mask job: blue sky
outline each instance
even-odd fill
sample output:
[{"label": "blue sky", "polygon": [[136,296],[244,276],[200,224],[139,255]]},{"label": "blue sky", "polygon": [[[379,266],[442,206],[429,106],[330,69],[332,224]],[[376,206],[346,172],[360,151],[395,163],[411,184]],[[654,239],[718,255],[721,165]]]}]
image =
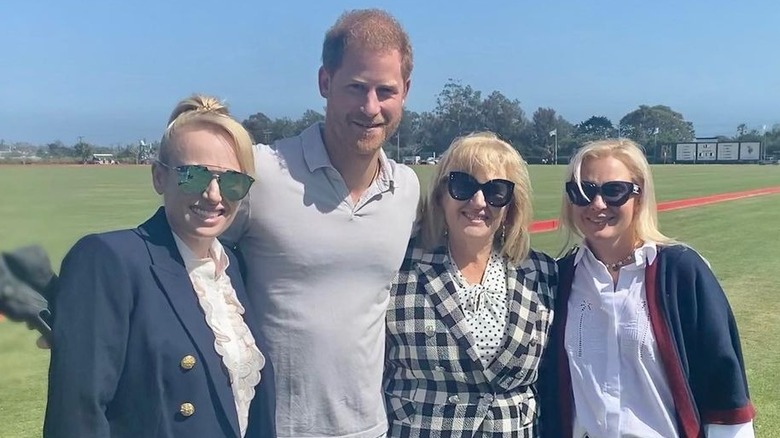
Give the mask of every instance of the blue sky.
[{"label": "blue sky", "polygon": [[393,13],[410,33],[415,51],[415,66],[408,107],[417,111],[433,109],[436,96],[450,77],[486,93],[496,90],[519,100],[529,116],[538,107],[552,107],[574,124],[594,115],[604,115],[615,121],[641,104],[667,104],[693,122],[698,136],[732,135],[740,122],[759,129],[780,122],[780,2],[772,1],[501,1],[396,1],[390,5],[352,1],[229,1],[7,0],[0,2],[0,140],[44,143],[59,139],[70,145],[80,136],[93,143],[107,145],[159,138],[172,105],[191,92],[205,92],[224,97],[239,120],[259,110],[272,117],[298,117],[308,108],[322,110],[324,103],[315,85],[323,34],[344,9],[381,6]]}]

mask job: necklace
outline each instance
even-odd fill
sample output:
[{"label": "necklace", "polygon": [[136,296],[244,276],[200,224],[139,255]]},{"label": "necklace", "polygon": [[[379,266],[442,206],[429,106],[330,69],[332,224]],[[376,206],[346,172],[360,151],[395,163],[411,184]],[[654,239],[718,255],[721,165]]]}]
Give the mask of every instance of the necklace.
[{"label": "necklace", "polygon": [[614,263],[604,263],[608,270],[615,272],[620,270],[624,266],[631,264],[635,261],[635,255],[633,249],[630,254]]},{"label": "necklace", "polygon": [[377,165],[376,170],[372,178],[371,182],[373,183],[379,176],[381,169],[381,161],[379,158],[377,161]]}]

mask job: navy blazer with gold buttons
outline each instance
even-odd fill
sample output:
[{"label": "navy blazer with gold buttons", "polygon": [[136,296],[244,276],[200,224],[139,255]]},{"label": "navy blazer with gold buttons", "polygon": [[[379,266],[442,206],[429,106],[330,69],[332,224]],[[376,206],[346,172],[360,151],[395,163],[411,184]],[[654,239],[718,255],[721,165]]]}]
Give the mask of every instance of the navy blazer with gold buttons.
[{"label": "navy blazer with gold buttons", "polygon": [[[49,391],[44,430],[44,437],[238,437],[240,433],[229,377],[214,346],[215,336],[207,324],[162,208],[139,228],[86,236],[80,240],[65,257],[61,270],[61,286],[54,302],[53,346],[49,377]],[[274,375],[268,355],[251,407],[246,437],[275,437]],[[230,263],[227,272],[239,299],[246,308],[244,319],[251,331],[255,323],[235,257],[227,247]],[[267,351],[257,338],[257,346],[263,352]]]}]

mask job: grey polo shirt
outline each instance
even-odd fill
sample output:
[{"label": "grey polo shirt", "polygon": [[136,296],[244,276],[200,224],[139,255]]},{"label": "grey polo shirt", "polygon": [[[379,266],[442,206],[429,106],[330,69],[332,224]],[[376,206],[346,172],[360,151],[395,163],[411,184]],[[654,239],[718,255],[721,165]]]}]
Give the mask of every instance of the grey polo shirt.
[{"label": "grey polo shirt", "polygon": [[276,373],[277,425],[279,437],[325,437],[374,438],[386,433],[387,425],[381,386],[384,366],[385,319],[391,281],[401,265],[415,217],[419,194],[419,182],[413,171],[382,156],[379,176],[360,200],[353,204],[341,175],[331,164],[322,140],[319,124],[314,124],[298,136],[279,141],[274,146],[256,145],[255,153],[257,179],[225,239],[238,242],[247,264],[247,291],[259,320],[259,336],[264,339]]}]

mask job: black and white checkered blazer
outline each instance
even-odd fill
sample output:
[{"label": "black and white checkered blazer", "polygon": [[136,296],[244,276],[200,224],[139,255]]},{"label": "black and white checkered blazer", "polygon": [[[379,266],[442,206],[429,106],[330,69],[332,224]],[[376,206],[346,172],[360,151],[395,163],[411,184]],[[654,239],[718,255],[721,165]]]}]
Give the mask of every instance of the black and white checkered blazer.
[{"label": "black and white checkered blazer", "polygon": [[445,265],[449,253],[444,246],[432,252],[421,249],[413,238],[410,244],[401,269],[393,284],[387,318],[386,370],[384,388],[390,426],[388,436],[396,437],[538,437],[538,413],[536,387],[540,359],[548,341],[548,329],[552,320],[557,281],[556,265],[553,259],[542,253],[534,251],[518,266],[506,265],[509,314],[502,345],[493,362],[485,369],[481,362],[456,294],[456,286]]}]

